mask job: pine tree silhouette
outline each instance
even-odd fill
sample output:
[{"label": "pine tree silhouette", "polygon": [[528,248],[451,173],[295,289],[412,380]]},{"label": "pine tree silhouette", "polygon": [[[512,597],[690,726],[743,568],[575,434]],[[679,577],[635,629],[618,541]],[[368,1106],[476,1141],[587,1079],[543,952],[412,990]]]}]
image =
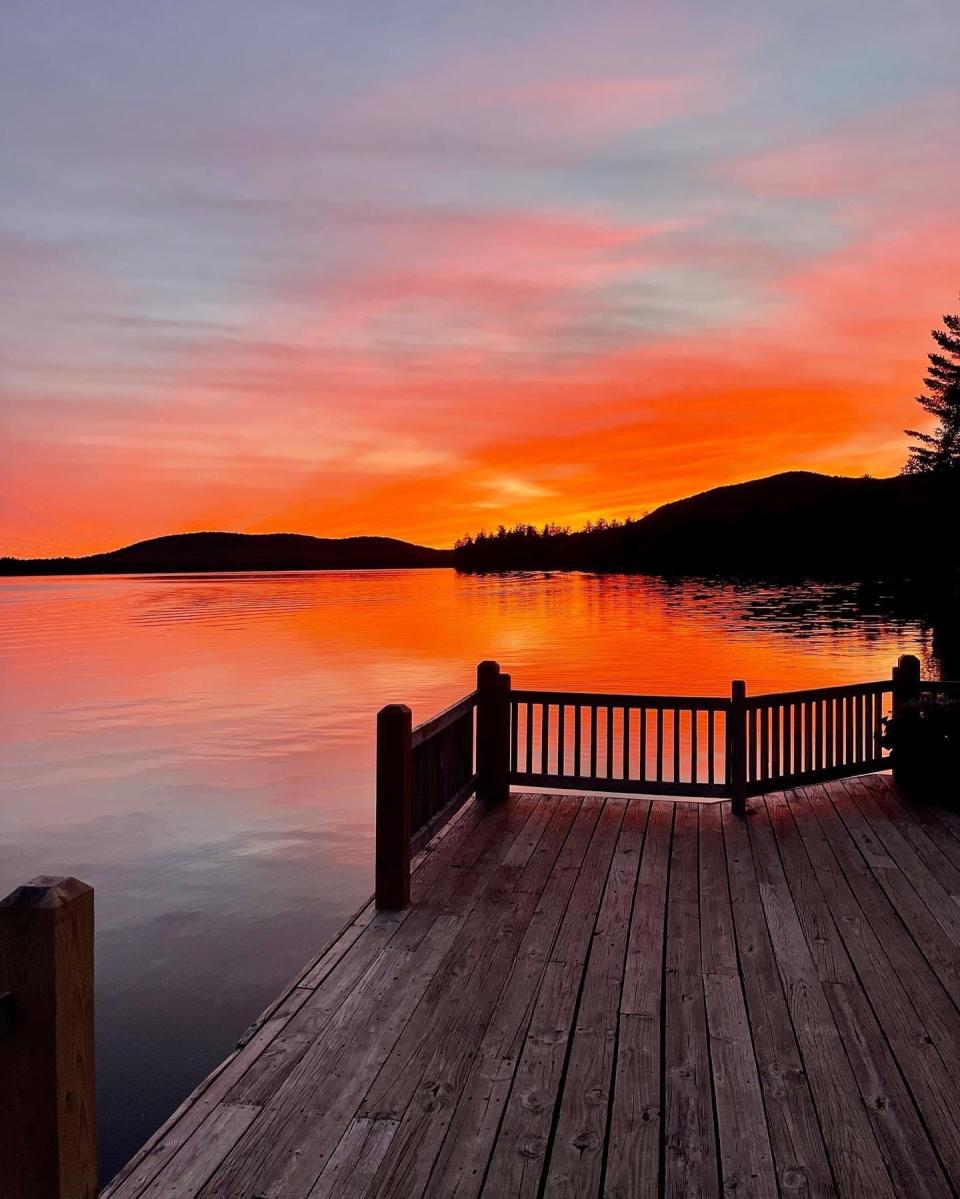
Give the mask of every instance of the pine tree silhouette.
[{"label": "pine tree silhouette", "polygon": [[910,455],[903,472],[912,474],[933,472],[942,473],[960,470],[960,314],[944,314],[943,328],[930,330],[942,353],[935,351],[928,355],[930,363],[924,382],[927,392],[916,398],[923,410],[938,421],[931,433],[908,429],[906,433],[920,444],[910,445]]}]

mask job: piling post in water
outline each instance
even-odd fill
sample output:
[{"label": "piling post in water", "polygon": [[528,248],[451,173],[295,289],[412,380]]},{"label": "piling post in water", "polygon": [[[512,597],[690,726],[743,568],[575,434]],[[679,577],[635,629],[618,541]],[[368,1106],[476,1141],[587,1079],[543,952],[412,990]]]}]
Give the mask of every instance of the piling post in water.
[{"label": "piling post in water", "polygon": [[412,784],[412,713],[407,705],[393,704],[382,708],[377,716],[376,796],[375,902],[377,909],[395,910],[407,907],[410,901],[410,867]]},{"label": "piling post in water", "polygon": [[76,879],[42,876],[17,889],[0,902],[0,1193],[4,1199],[95,1199],[97,1188],[94,1051],[94,889]]}]

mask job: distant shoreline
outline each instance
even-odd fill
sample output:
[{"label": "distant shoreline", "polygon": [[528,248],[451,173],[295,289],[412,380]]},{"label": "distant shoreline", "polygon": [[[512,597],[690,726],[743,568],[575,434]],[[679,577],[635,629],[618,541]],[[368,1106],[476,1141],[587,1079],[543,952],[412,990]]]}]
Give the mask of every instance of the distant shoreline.
[{"label": "distant shoreline", "polygon": [[244,572],[330,571],[453,567],[453,551],[439,550],[385,537],[318,538],[299,534],[250,534],[215,532],[203,532],[172,535],[143,541],[114,551],[87,556],[40,559],[0,558],[0,577],[28,577],[176,574],[201,575]]},{"label": "distant shoreline", "polygon": [[154,538],[108,552],[86,556],[39,559],[0,558],[0,577],[177,574],[451,568],[466,573],[569,571],[733,578],[951,579],[958,566],[957,548],[944,533],[945,518],[960,510],[960,492],[956,476],[916,475],[878,479],[791,472],[718,488],[662,506],[639,520],[599,522],[579,530],[524,524],[463,538],[451,549],[437,549],[389,537],[363,536],[336,539],[284,533],[193,532]]}]

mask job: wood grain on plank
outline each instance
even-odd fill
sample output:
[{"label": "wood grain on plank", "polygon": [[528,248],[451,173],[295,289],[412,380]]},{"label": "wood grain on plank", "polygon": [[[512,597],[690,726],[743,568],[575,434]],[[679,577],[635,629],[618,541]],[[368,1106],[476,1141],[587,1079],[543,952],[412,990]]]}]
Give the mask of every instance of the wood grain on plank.
[{"label": "wood grain on plank", "polygon": [[[885,914],[886,899],[878,887],[862,895],[870,914],[861,906],[805,793],[794,793],[782,800],[794,818],[827,905],[857,973],[858,979],[904,1076],[949,1179],[955,1187],[960,1180],[960,1131],[953,1113],[960,1110],[960,1087],[955,1071],[948,1064],[937,1045],[947,1043],[947,1058],[955,1060],[960,1047],[960,1025],[957,1015],[902,925]],[[877,921],[882,939],[871,923],[871,916]]]},{"label": "wood grain on plank", "polygon": [[609,1199],[651,1199],[659,1193],[659,1165],[662,1097],[661,1084],[661,1009],[664,933],[668,875],[675,804],[657,800],[651,806],[636,885],[621,995],[619,1033],[604,1190]]},{"label": "wood grain on plank", "polygon": [[722,820],[732,906],[745,997],[763,1093],[769,1133],[781,1196],[834,1196],[836,1192],[824,1141],[776,962],[762,905],[746,822],[723,809]]},{"label": "wood grain on plank", "polygon": [[629,928],[649,804],[633,801],[627,806],[592,936],[579,1006],[576,1018],[546,1182],[547,1194],[559,1197],[598,1193],[601,1182],[616,1053],[619,1009]]},{"label": "wood grain on plank", "polygon": [[[387,1105],[406,1104],[399,1126],[370,1188],[371,1195],[403,1197],[423,1192],[461,1094],[475,1068],[480,1046],[507,981],[527,939],[526,935],[569,829],[569,814],[565,825],[553,820],[558,801],[545,798],[541,813],[546,819],[536,839],[518,840],[500,868],[518,872],[510,892],[493,895],[493,907],[486,913],[480,903],[475,910],[480,925],[454,980],[455,992],[444,1001],[445,1017],[432,1019],[428,1000],[421,1005],[428,1020],[425,1043],[405,1068],[401,1087],[394,1086],[386,1098]],[[367,1099],[359,1110],[367,1110]]]},{"label": "wood grain on plank", "polygon": [[568,822],[568,831],[561,852],[557,858],[477,1054],[475,1069],[470,1073],[446,1131],[443,1143],[425,1192],[429,1196],[472,1197],[479,1193],[530,1021],[543,972],[602,805],[596,797],[580,801],[567,796],[557,805],[557,823]]},{"label": "wood grain on plank", "polygon": [[887,1170],[870,1119],[865,1111],[828,1002],[816,972],[815,964],[785,877],[765,806],[757,805],[749,832],[764,913],[792,1021],[820,1118],[822,1131],[841,1192],[894,1198],[896,1190]]},{"label": "wood grain on plank", "polygon": [[537,1195],[549,1148],[549,1137],[559,1092],[588,949],[627,801],[607,800],[604,805],[568,904],[561,927],[546,967],[505,1110],[503,1123],[491,1158],[482,1193],[491,1197]]},{"label": "wood grain on plank", "polygon": [[699,810],[699,864],[702,961],[711,1068],[716,1105],[716,1120],[719,1143],[722,1187],[725,1192],[762,1199],[777,1193],[777,1182],[763,1102],[762,1090],[739,972],[720,811],[715,807]]},{"label": "wood grain on plank", "polygon": [[692,805],[677,806],[671,857],[667,917],[664,990],[665,1007],[664,1050],[664,1194],[670,1199],[692,1199],[719,1191],[719,1173],[700,945],[697,808]]}]

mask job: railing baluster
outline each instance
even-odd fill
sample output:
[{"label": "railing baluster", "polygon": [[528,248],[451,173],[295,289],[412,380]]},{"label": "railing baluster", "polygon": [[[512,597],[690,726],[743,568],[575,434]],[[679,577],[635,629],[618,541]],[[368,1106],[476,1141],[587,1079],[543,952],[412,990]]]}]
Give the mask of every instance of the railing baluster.
[{"label": "railing baluster", "polygon": [[756,739],[755,712],[748,708],[745,715],[745,728],[746,732],[745,741],[746,750],[745,769],[745,778],[748,783],[754,782],[756,777],[755,745]]},{"label": "railing baluster", "polygon": [[639,731],[640,749],[639,778],[641,782],[645,782],[647,775],[647,710],[645,706],[640,708],[640,727]]},{"label": "railing baluster", "polygon": [[550,706],[549,702],[544,702],[541,706],[542,713],[541,724],[541,773],[548,774],[549,754],[549,712]]},{"label": "railing baluster", "polygon": [[655,708],[657,721],[656,734],[656,780],[658,783],[663,781],[663,724],[664,708]]},{"label": "railing baluster", "polygon": [[596,704],[590,704],[590,778],[597,778],[597,753],[598,719],[597,715],[598,709]]},{"label": "railing baluster", "polygon": [[844,766],[844,701],[838,695],[834,695],[833,700],[834,721],[833,736],[833,766]]},{"label": "railing baluster", "polygon": [[708,774],[707,781],[709,785],[714,785],[716,773],[715,768],[715,751],[716,747],[715,726],[717,714],[714,710],[707,711],[707,762]]},{"label": "railing baluster", "polygon": [[695,785],[698,781],[698,710],[692,707],[691,714],[691,780]]},{"label": "railing baluster", "polygon": [[613,778],[613,773],[614,743],[613,706],[607,706],[606,711],[606,778]]},{"label": "railing baluster", "polygon": [[808,699],[803,706],[803,756],[801,760],[801,770],[806,771],[811,769],[810,765],[813,758],[814,737],[813,730],[814,717],[813,706]]},{"label": "railing baluster", "polygon": [[627,706],[623,706],[623,713],[622,738],[622,778],[627,781],[630,777],[630,719],[631,709]]},{"label": "railing baluster", "polygon": [[882,695],[878,692],[874,696],[873,737],[873,757],[875,761],[881,758],[883,748],[881,741],[883,732],[882,719]]},{"label": "railing baluster", "polygon": [[519,738],[519,705],[515,702],[511,702],[511,748],[510,752],[511,766],[511,770],[516,771],[518,767],[518,758],[519,750],[518,746]]},{"label": "railing baluster", "polygon": [[566,706],[562,701],[559,705],[558,716],[557,766],[556,774],[562,777],[565,773],[565,716]]},{"label": "railing baluster", "polygon": [[792,722],[793,704],[788,700],[783,706],[783,773],[785,777],[790,777],[793,772],[792,739]]}]

